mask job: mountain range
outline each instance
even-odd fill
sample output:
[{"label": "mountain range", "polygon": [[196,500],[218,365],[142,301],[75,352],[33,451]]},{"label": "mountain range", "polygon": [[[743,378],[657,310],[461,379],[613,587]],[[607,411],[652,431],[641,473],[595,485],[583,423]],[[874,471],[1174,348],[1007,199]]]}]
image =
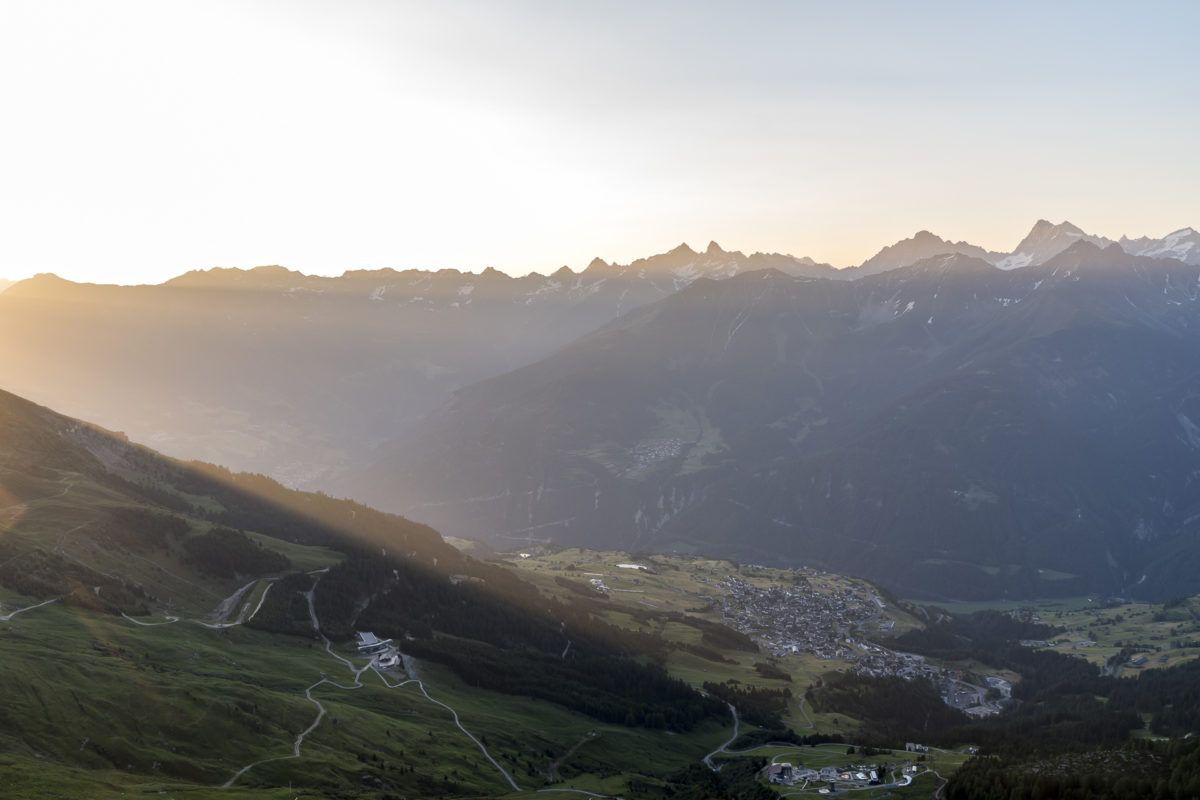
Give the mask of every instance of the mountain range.
[{"label": "mountain range", "polygon": [[345,484],[369,501],[408,513],[451,533],[511,544],[524,540],[631,549],[702,551],[770,563],[806,563],[866,576],[908,596],[1039,596],[1095,591],[1155,596],[1198,589],[1200,497],[1193,486],[1200,462],[1200,266],[1141,256],[1081,239],[1042,265],[1005,270],[973,257],[951,253],[851,282],[795,277],[771,270],[694,283],[677,294],[628,314],[537,363],[464,389],[376,463],[350,474]]},{"label": "mountain range", "polygon": [[[373,270],[319,278],[277,267],[193,271],[156,287],[78,284],[43,274],[0,293],[0,362],[7,388],[174,454],[270,475],[294,486],[326,488],[502,543],[524,538],[707,550],[781,562],[796,558],[870,576],[916,594],[932,579],[949,594],[1097,590],[1155,592],[1184,584],[1164,550],[1191,524],[1183,467],[1193,411],[1189,410],[1193,269],[1200,264],[1200,234],[1187,227],[1162,238],[1110,240],[1041,220],[1011,253],[998,253],[922,231],[845,270],[794,256],[687,247],[621,265],[595,260],[579,273],[564,267],[552,275]],[[865,500],[888,467],[913,486]],[[1056,463],[1004,487],[1004,463]],[[923,548],[920,571],[901,577],[892,564],[913,546]],[[971,439],[977,419],[1022,435]],[[917,465],[948,480],[939,492],[922,492]],[[1162,447],[1172,472],[1128,455]],[[1109,486],[1093,504],[1078,495],[1085,484]],[[959,397],[960,425],[949,430],[948,396]],[[937,522],[914,540],[921,518]]]},{"label": "mountain range", "polygon": [[[72,283],[47,274],[20,282],[0,295],[0,364],[12,391],[123,432],[172,455],[202,459],[275,476],[290,485],[316,487],[372,454],[375,444],[403,434],[462,387],[536,361],[632,309],[665,298],[699,278],[722,279],[771,268],[796,277],[855,279],[947,252],[959,252],[997,262],[1007,258],[1033,262],[1069,245],[1077,228],[1039,222],[1011,256],[943,240],[927,231],[888,247],[858,267],[843,269],[784,254],[727,252],[712,242],[702,253],[685,246],[622,266],[595,259],[579,273],[565,267],[551,275],[511,277],[490,268],[479,275],[454,271],[349,271],[335,278],[306,275],[279,267],[193,271],[158,286],[115,286]],[[1161,239],[1121,240],[1138,252],[1200,260],[1199,235],[1186,228]]]},{"label": "mountain range", "polygon": [[713,243],[701,254],[683,245],[667,253],[620,267],[596,259],[580,274],[564,268],[551,275],[514,278],[490,268],[479,275],[454,271],[353,271],[336,278],[305,275],[279,267],[193,271],[156,287],[77,284],[47,274],[23,281],[0,294],[0,362],[10,390],[125,433],[167,453],[271,474],[291,484],[313,486],[361,457],[375,442],[395,436],[446,399],[452,390],[536,360],[630,309],[667,296],[701,276],[726,276],[768,267],[796,274],[832,274],[833,267],[783,255],[727,253]]}]

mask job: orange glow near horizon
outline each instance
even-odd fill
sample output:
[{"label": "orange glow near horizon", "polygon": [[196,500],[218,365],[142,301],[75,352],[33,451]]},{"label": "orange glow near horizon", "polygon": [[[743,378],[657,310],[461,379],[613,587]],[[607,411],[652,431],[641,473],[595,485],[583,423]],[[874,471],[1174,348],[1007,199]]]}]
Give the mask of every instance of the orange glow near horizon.
[{"label": "orange glow near horizon", "polygon": [[[582,268],[595,257],[622,264],[687,243],[807,256],[842,268],[920,230],[1006,252],[1038,218],[1069,221],[1099,236],[1157,236],[1200,221],[1193,188],[1200,180],[1192,133],[1200,119],[1189,98],[1198,77],[1189,34],[1200,21],[1200,8],[1153,3],[1096,13],[1023,2],[927,10],[876,3],[865,26],[861,10],[833,5],[760,3],[687,5],[406,2],[347,5],[223,0],[194,5],[131,0],[99,5],[57,0],[12,0],[0,25],[0,72],[11,77],[5,110],[20,123],[0,132],[9,163],[0,199],[7,234],[0,242],[0,278],[17,279],[48,271],[81,283],[159,283],[192,269],[279,264],[310,274],[338,274],[348,269],[499,269],[512,275]],[[1144,124],[1170,108],[1171,124]]]}]

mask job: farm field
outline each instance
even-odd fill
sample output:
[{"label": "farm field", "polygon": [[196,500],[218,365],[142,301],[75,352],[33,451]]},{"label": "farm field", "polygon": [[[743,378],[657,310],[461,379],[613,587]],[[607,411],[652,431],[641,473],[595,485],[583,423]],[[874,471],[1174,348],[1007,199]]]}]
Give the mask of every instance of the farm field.
[{"label": "farm field", "polygon": [[[1039,649],[1050,649],[1084,659],[1102,669],[1111,669],[1114,674],[1129,676],[1141,671],[1181,665],[1200,657],[1200,597],[1177,598],[1166,603],[1106,602],[1099,598],[1081,597],[1038,601],[948,604],[939,605],[954,614],[986,609],[998,610],[1064,629]],[[1129,667],[1129,660],[1145,657],[1143,664]]]}]

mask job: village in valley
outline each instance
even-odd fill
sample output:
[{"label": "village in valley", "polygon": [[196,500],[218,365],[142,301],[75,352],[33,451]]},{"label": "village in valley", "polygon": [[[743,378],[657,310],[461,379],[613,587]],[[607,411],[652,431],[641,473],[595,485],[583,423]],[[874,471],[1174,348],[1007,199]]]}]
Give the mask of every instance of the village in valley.
[{"label": "village in valley", "polygon": [[974,717],[996,714],[1011,697],[1011,675],[970,675],[962,670],[928,663],[923,656],[890,649],[882,643],[898,632],[897,624],[912,626],[917,623],[905,611],[890,606],[876,588],[867,582],[806,567],[782,569],[681,556],[626,557],[586,550],[565,550],[555,554],[528,552],[517,555],[518,566],[523,569],[573,572],[599,594],[658,609],[668,604],[692,611],[703,609],[706,615],[751,638],[763,652],[785,665],[791,656],[830,662],[828,669],[850,670],[858,674],[928,680],[937,688],[944,702]]},{"label": "village in valley", "polygon": [[724,591],[709,598],[720,607],[723,623],[753,638],[764,650],[779,658],[806,652],[823,659],[848,662],[855,673],[877,677],[898,676],[907,679],[924,679],[936,685],[945,703],[975,717],[996,714],[1011,695],[1011,683],[1000,676],[985,676],[986,687],[966,682],[963,670],[930,665],[923,656],[891,650],[866,637],[872,632],[876,641],[895,630],[895,622],[886,614],[887,604],[869,584],[841,579],[832,590],[820,591],[803,574],[804,570],[795,570],[794,586],[771,585],[764,588],[730,574],[714,585]]}]

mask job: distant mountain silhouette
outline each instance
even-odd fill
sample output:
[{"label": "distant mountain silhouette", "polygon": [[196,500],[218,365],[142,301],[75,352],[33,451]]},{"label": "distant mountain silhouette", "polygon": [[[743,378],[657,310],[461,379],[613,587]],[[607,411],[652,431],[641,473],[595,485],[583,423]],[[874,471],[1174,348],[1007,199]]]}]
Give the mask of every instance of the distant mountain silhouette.
[{"label": "distant mountain silhouette", "polygon": [[[501,426],[514,424],[478,395],[543,373],[516,371],[550,358],[580,359],[543,389],[557,394],[519,399],[532,426],[566,413],[546,406],[556,396],[595,410],[581,419],[562,417],[583,445],[568,440],[563,446],[614,471],[654,471],[672,448],[688,445],[683,476],[706,475],[726,461],[741,470],[759,462],[727,455],[739,435],[757,440],[781,458],[814,456],[809,447],[842,448],[904,391],[917,391],[977,336],[1024,342],[1028,331],[997,327],[1057,283],[1036,261],[1066,257],[1058,247],[1085,259],[1124,257],[1121,250],[1074,250],[1083,242],[1108,242],[1069,225],[1040,221],[1015,253],[1030,264],[1006,273],[991,268],[1015,254],[992,253],[924,231],[886,248],[857,268],[841,269],[790,255],[727,251],[712,241],[700,253],[687,245],[622,266],[597,259],[582,270],[514,278],[499,272],[359,270],[335,278],[304,275],[280,266],[188,272],[160,286],[80,285],[48,274],[17,283],[0,294],[0,370],[8,387],[34,400],[96,422],[169,454],[266,474],[293,486],[363,492],[395,509],[462,500],[418,489],[432,471],[447,472],[446,488],[480,486],[464,496],[481,499],[518,488],[481,475],[491,462],[526,465],[479,446],[456,452],[459,433],[478,429],[481,443],[495,434],[466,419],[439,445],[424,441],[412,451],[428,459],[404,487],[392,482],[413,466],[399,463],[389,441],[411,442],[438,428],[450,408],[468,405]],[[621,500],[612,533],[639,542],[666,525],[647,521],[700,484],[670,484],[677,495]],[[1177,276],[1152,300],[1139,301],[1137,289],[1107,291],[1102,327],[1133,304],[1187,320],[1186,284]],[[1198,261],[1196,232],[1183,228],[1161,239],[1123,239],[1124,247],[1158,258],[1137,269],[1158,275],[1169,256]],[[556,516],[528,512],[516,499],[499,530],[509,535],[574,516],[574,499]],[[609,478],[598,474],[580,496],[602,508],[642,481],[619,481],[595,496]],[[520,441],[514,427],[504,433],[509,445],[557,452],[557,428]],[[618,333],[635,350],[600,364],[588,353]],[[611,417],[613,427],[634,425],[615,439],[586,430]],[[1065,308],[1029,324],[1081,319],[1080,309]],[[454,511],[453,523],[492,531],[491,517],[467,520]],[[731,305],[713,317],[696,298],[707,295]],[[678,332],[661,326],[681,308],[691,308]],[[749,333],[765,324],[753,354],[740,350]],[[725,294],[762,286],[780,296]],[[362,476],[362,464],[385,463],[380,476]],[[791,409],[767,419],[761,406]],[[921,280],[946,287],[917,293]],[[589,395],[577,397],[577,385],[593,386]]]},{"label": "distant mountain silhouette", "polygon": [[1157,258],[1172,258],[1194,265],[1200,263],[1200,233],[1189,227],[1185,227],[1158,239],[1143,237],[1136,239],[1129,239],[1122,237],[1119,243],[1125,251],[1134,254]]},{"label": "distant mountain silhouette", "polygon": [[198,458],[276,476],[293,485],[313,486],[361,457],[378,441],[394,437],[448,397],[452,390],[536,360],[631,309],[669,295],[700,277],[733,275],[767,265],[796,274],[837,274],[831,266],[777,254],[726,253],[714,243],[702,254],[685,247],[623,266],[595,260],[580,274],[564,268],[550,276],[532,274],[516,279],[491,268],[478,275],[454,271],[350,271],[337,278],[309,276],[277,266],[193,271],[158,286],[81,285],[48,274],[18,283],[0,295],[0,367],[10,388],[35,400],[114,428],[173,455]]},{"label": "distant mountain silhouette", "polygon": [[987,260],[998,258],[1001,254],[992,254],[979,247],[966,242],[951,243],[927,231],[922,230],[912,237],[883,248],[880,252],[858,266],[847,269],[847,277],[859,277],[872,275],[913,264],[923,259],[938,255],[957,253]]},{"label": "distant mountain silhouette", "polygon": [[531,539],[604,548],[695,550],[766,562],[803,562],[867,576],[901,592],[932,597],[1028,596],[1102,591],[1152,597],[1200,590],[1199,497],[1193,486],[1200,434],[1200,266],[1137,256],[1081,238],[1044,264],[1006,271],[962,254],[940,256],[853,282],[800,278],[768,270],[721,281],[699,280],[674,296],[636,310],[535,364],[460,390],[418,430],[381,451],[380,461],[348,475],[341,487],[457,535],[480,536],[505,545]]},{"label": "distant mountain silhouette", "polygon": [[1100,246],[1110,244],[1111,240],[1090,235],[1068,222],[1056,225],[1044,220],[1039,220],[1011,254],[995,261],[996,265],[1004,269],[1009,269],[1041,264],[1080,241],[1087,241]]}]

